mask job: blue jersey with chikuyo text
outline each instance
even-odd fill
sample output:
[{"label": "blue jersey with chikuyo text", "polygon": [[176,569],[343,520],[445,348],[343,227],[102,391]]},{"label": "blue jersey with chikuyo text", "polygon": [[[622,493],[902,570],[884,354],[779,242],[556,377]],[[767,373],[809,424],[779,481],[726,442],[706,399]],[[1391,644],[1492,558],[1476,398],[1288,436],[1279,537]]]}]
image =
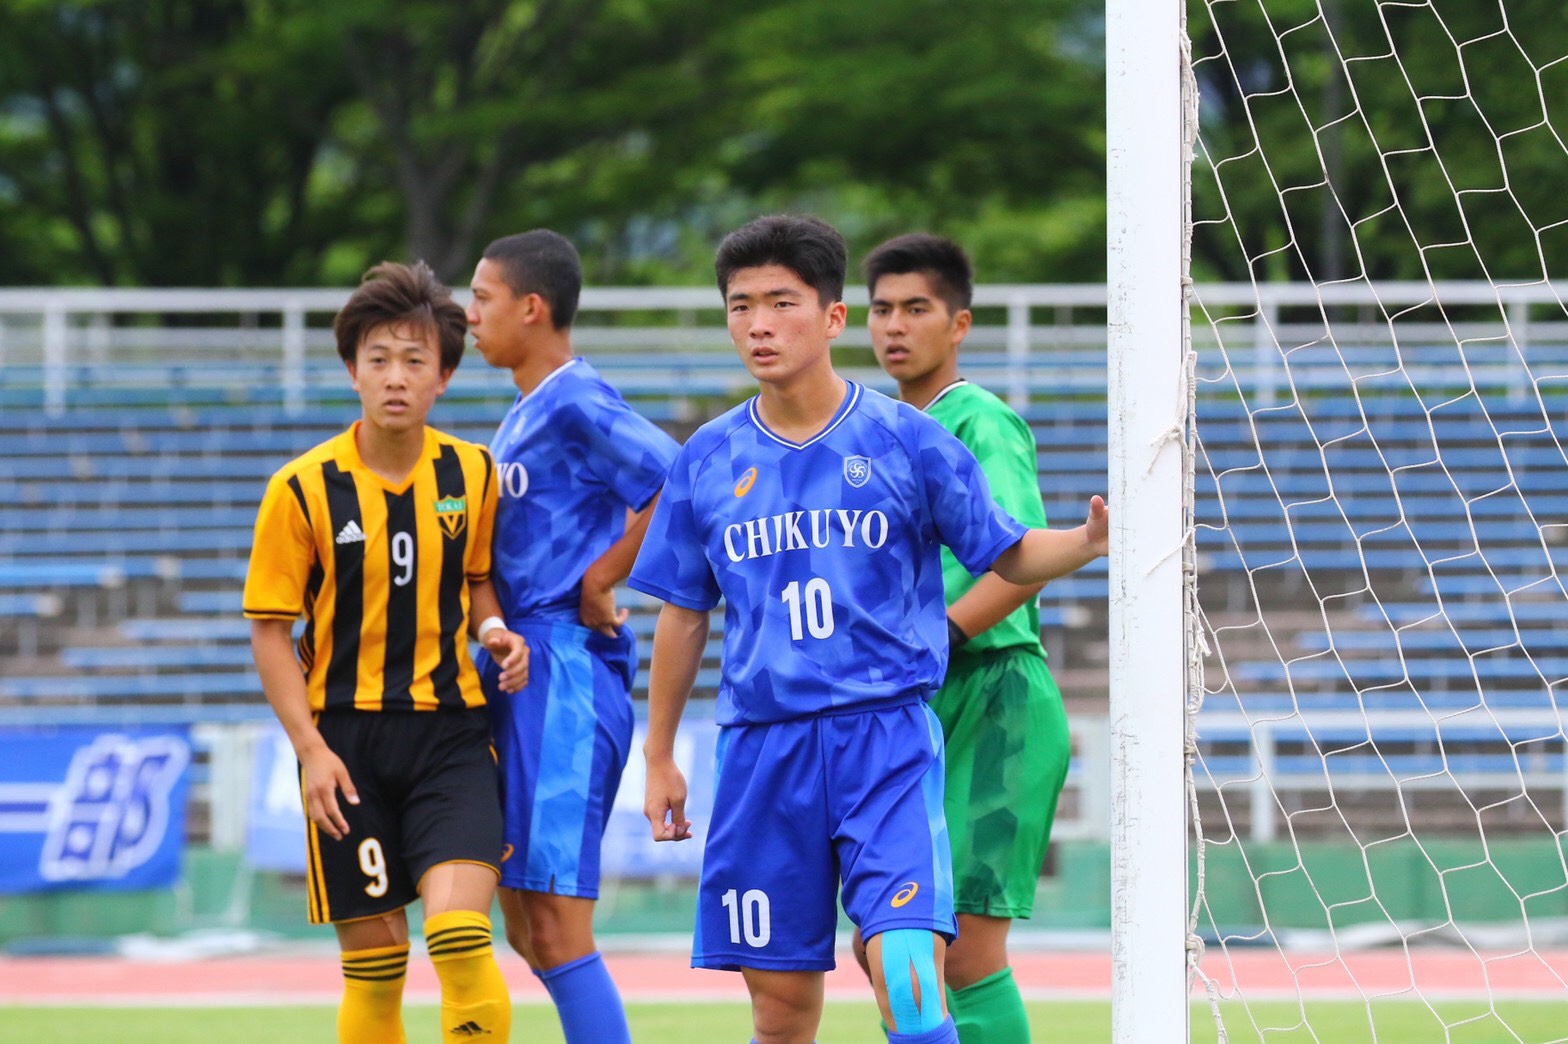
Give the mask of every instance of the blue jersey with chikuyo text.
[{"label": "blue jersey with chikuyo text", "polygon": [[500,496],[496,518],[492,576],[505,618],[511,623],[530,619],[578,622],[582,574],[624,531],[626,509],[641,510],[657,493],[678,447],[672,438],[638,413],[580,357],[556,369],[526,396],[520,394],[492,440],[491,451],[496,463]]},{"label": "blue jersey with chikuyo text", "polygon": [[764,723],[848,710],[867,710],[923,699],[940,686],[946,669],[947,637],[939,545],[946,544],[970,571],[981,573],[1026,530],[994,504],[973,454],[931,418],[876,392],[849,382],[842,406],[819,434],[797,445],[767,429],[754,398],[699,429],[679,451],[628,584],[666,601],[701,612],[727,602],[717,721],[721,725]]}]

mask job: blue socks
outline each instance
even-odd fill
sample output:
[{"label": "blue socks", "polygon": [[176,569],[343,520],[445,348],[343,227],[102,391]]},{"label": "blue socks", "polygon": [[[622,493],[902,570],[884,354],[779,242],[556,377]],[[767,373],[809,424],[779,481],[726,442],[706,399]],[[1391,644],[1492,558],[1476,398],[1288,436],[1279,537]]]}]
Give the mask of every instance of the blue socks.
[{"label": "blue socks", "polygon": [[941,1024],[930,1032],[907,1034],[888,1032],[887,1037],[889,1044],[959,1044],[959,1038],[951,1014]]},{"label": "blue socks", "polygon": [[630,1044],[630,1035],[621,997],[599,953],[594,953],[535,974],[545,985],[555,1005],[567,1044]]}]

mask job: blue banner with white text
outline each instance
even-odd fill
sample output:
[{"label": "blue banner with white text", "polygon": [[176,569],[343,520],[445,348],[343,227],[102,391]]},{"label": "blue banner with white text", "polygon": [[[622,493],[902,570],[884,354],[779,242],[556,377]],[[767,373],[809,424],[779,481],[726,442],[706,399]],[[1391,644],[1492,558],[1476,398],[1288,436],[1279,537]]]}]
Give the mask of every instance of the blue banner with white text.
[{"label": "blue banner with white text", "polygon": [[0,728],[0,894],[71,889],[144,889],[168,886],[179,878],[192,750],[188,729],[180,727],[105,729],[100,727],[65,726],[45,728]]}]

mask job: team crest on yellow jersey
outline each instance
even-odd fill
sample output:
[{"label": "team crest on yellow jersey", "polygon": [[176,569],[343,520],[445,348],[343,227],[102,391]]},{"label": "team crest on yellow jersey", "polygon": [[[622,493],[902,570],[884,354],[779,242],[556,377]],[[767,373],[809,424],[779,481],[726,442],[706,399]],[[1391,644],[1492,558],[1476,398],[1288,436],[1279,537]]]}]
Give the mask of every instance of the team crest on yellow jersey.
[{"label": "team crest on yellow jersey", "polygon": [[446,497],[435,502],[434,507],[438,520],[445,535],[449,538],[456,538],[465,531],[467,519],[466,508],[466,497]]}]

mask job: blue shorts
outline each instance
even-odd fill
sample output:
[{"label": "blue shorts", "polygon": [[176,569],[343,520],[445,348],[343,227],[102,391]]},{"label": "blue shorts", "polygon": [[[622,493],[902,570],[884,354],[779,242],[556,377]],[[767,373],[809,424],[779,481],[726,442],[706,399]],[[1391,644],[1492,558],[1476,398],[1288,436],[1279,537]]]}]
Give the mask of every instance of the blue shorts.
[{"label": "blue shorts", "polygon": [[712,969],[820,970],[833,969],[840,880],[844,910],[866,938],[896,927],[929,930],[952,940],[956,935],[950,848],[943,808],[943,750],[940,723],[924,703],[719,730],[714,813],[704,853],[692,966]]},{"label": "blue shorts", "polygon": [[500,884],[505,887],[595,899],[599,893],[601,841],[628,756],[633,728],[633,711],[629,694],[637,663],[635,637],[624,626],[615,638],[561,622],[523,622],[510,625],[530,643],[529,684],[513,695],[498,689],[499,667],[482,651],[476,660],[491,712],[501,779],[505,845]]}]

